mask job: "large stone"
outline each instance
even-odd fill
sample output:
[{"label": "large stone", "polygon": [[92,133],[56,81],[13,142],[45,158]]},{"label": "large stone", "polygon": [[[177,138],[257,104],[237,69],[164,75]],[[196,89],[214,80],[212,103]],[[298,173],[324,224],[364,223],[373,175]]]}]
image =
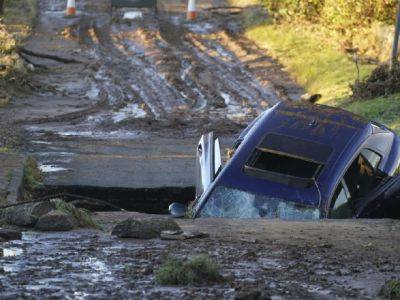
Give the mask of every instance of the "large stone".
[{"label": "large stone", "polygon": [[59,210],[55,210],[48,213],[40,217],[36,224],[35,229],[42,231],[67,231],[72,230],[78,227],[78,223],[73,216]]},{"label": "large stone", "polygon": [[22,238],[22,234],[20,231],[16,230],[8,229],[4,229],[0,228],[0,240],[5,241],[15,240],[19,240]]},{"label": "large stone", "polygon": [[179,231],[181,230],[178,224],[173,220],[165,218],[155,218],[143,220],[139,220],[131,218],[117,224],[112,230],[112,234],[122,238],[127,238],[148,239],[155,238],[159,237],[162,231]]},{"label": "large stone", "polygon": [[1,210],[1,218],[7,223],[11,225],[22,226],[34,226],[40,217],[56,208],[54,203],[49,201],[43,201],[45,202],[29,203],[11,207]]}]

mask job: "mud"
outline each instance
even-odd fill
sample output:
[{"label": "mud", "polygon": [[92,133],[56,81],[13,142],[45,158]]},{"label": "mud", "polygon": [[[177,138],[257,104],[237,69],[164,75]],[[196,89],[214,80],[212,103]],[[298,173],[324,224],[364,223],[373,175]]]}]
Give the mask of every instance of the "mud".
[{"label": "mud", "polygon": [[[111,182],[107,179],[102,182],[87,182],[88,169],[111,174],[106,178],[120,176],[117,169],[109,172],[102,165],[101,155],[97,164],[95,155],[89,160],[94,162],[80,169],[81,157],[87,153],[87,149],[92,143],[110,145],[106,153],[111,165],[120,145],[127,147],[138,144],[147,145],[149,141],[166,138],[170,140],[165,149],[177,144],[177,140],[185,141],[186,148],[178,150],[179,154],[194,153],[194,145],[201,134],[212,130],[230,140],[250,121],[268,107],[281,100],[292,100],[300,97],[302,90],[294,84],[280,66],[241,34],[242,13],[217,10],[203,10],[197,22],[186,22],[185,17],[185,3],[160,2],[158,13],[151,9],[117,9],[111,10],[107,1],[78,1],[78,18],[64,18],[65,0],[40,0],[39,5],[39,14],[34,33],[18,51],[24,59],[36,67],[24,80],[29,84],[20,87],[7,108],[0,110],[1,118],[26,131],[24,149],[37,158],[45,175],[45,181],[50,184],[62,185],[66,183],[65,175],[81,180],[87,185],[111,186]],[[206,0],[201,7],[206,9],[216,4]],[[180,174],[176,181],[185,182],[185,174]],[[177,163],[181,169],[189,164],[189,160],[183,164]],[[152,141],[144,153],[153,149]],[[123,186],[129,186],[129,182],[122,178]],[[7,136],[13,135],[11,130],[3,134]],[[131,169],[122,169],[122,173],[129,173]],[[164,186],[160,180],[157,186]],[[72,146],[73,151],[66,150]]]},{"label": "mud", "polygon": [[[64,18],[65,0],[40,0],[37,24],[33,34],[21,51],[23,57],[36,67],[14,91],[10,104],[0,111],[0,119],[7,129],[1,135],[1,142],[20,145],[22,149],[36,157],[43,172],[46,188],[77,190],[82,194],[96,191],[113,203],[121,201],[131,209],[137,209],[134,194],[125,191],[136,189],[138,199],[149,197],[148,206],[141,209],[149,211],[149,202],[159,203],[159,197],[146,193],[146,189],[164,192],[171,202],[179,201],[179,191],[193,194],[195,146],[200,134],[212,130],[221,135],[224,148],[229,146],[237,133],[258,114],[278,101],[298,99],[302,91],[274,61],[241,34],[242,11],[238,9],[232,11],[210,10],[201,12],[199,20],[190,24],[184,20],[185,2],[171,3],[163,1],[157,16],[153,10],[122,9],[110,11],[106,1],[78,1],[78,18]],[[112,237],[109,233],[114,223],[135,213],[97,213],[96,219],[103,225],[105,231],[81,230],[65,233],[24,232],[22,240],[0,244],[0,299],[30,298],[108,298],[181,299],[203,298],[216,299],[293,298],[322,299],[345,298],[374,299],[385,280],[399,275],[399,224],[394,221],[336,222],[284,222],[240,220],[184,220],[179,223],[185,229],[200,230],[210,233],[211,238],[183,241],[143,240],[125,240]],[[206,252],[220,264],[225,281],[216,285],[179,287],[156,286],[154,282],[155,270],[170,256],[189,256]],[[221,1],[202,1],[202,8],[219,5]]]},{"label": "mud", "polygon": [[[248,299],[263,297],[274,299],[332,299],[341,298],[374,299],[385,280],[398,277],[400,269],[399,260],[399,240],[395,233],[399,225],[397,221],[299,222],[286,222],[272,221],[256,222],[249,220],[180,220],[180,224],[185,230],[194,228],[210,233],[210,238],[181,241],[119,239],[111,236],[109,232],[115,222],[131,216],[151,219],[151,215],[140,215],[133,213],[101,213],[95,218],[104,226],[104,231],[80,230],[67,233],[50,233],[24,232],[22,240],[2,244],[3,254],[0,258],[2,268],[0,272],[0,297],[6,299],[26,297],[33,298],[136,298],[151,299],[158,298],[177,299],[208,298],[212,299],[244,297]],[[207,252],[219,264],[225,281],[214,285],[169,287],[155,285],[154,280],[155,272],[168,257],[186,257]]]}]

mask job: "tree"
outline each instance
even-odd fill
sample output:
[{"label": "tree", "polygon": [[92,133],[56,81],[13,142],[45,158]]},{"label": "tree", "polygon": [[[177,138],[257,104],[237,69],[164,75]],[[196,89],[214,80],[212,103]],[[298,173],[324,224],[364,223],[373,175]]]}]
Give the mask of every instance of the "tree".
[{"label": "tree", "polygon": [[392,52],[390,64],[390,69],[393,70],[393,69],[398,63],[398,46],[399,42],[400,26],[400,1],[398,1],[397,12],[396,24],[395,29],[395,34],[394,39]]}]

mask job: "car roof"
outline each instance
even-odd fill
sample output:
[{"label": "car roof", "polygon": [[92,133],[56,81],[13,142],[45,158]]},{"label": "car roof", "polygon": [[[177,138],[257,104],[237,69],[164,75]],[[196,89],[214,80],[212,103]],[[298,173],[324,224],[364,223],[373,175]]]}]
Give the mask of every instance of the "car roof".
[{"label": "car roof", "polygon": [[[326,200],[335,187],[330,182],[335,179],[328,175],[334,170],[340,168],[344,169],[347,161],[350,161],[357,150],[353,145],[360,145],[372,131],[372,123],[361,117],[341,109],[320,105],[312,105],[301,102],[295,103],[281,102],[268,110],[247,128],[241,136],[243,142],[230,162],[220,176],[219,183],[236,188],[269,195],[306,204],[318,205],[320,200]],[[302,151],[306,153],[312,151],[313,145],[320,145],[331,150],[317,179],[319,185],[327,188],[310,187],[301,188],[290,186],[254,177],[244,174],[243,168],[255,148],[263,142],[266,136],[271,134],[304,141],[310,144],[310,151]],[[293,152],[293,144],[287,143],[288,153]]]}]

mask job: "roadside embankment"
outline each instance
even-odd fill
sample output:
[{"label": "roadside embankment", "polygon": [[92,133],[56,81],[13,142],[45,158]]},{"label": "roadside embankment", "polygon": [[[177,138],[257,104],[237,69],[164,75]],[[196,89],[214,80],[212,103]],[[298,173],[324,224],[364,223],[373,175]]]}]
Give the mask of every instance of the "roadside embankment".
[{"label": "roadside embankment", "polygon": [[[371,74],[372,70],[376,68],[378,61],[387,59],[387,53],[381,52],[389,47],[392,34],[389,29],[389,25],[374,22],[364,27],[357,27],[355,24],[353,29],[345,34],[341,34],[334,28],[314,22],[299,20],[291,21],[285,18],[272,19],[272,17],[267,17],[245,27],[245,35],[282,64],[292,77],[310,94],[318,94],[322,96],[318,103],[337,106],[382,123],[400,133],[400,94],[393,94],[366,100],[353,99],[350,87],[357,79],[362,80]],[[254,2],[249,1],[248,6],[254,8]],[[231,0],[231,4],[236,4],[236,0]],[[260,4],[257,9],[265,9]],[[239,4],[244,5],[242,0]]]},{"label": "roadside embankment", "polygon": [[22,84],[21,79],[27,71],[24,62],[16,52],[16,48],[22,44],[29,35],[34,25],[37,9],[37,0],[6,0],[4,6],[4,15],[0,17],[0,108],[5,106],[9,101],[13,93],[13,90]]}]

